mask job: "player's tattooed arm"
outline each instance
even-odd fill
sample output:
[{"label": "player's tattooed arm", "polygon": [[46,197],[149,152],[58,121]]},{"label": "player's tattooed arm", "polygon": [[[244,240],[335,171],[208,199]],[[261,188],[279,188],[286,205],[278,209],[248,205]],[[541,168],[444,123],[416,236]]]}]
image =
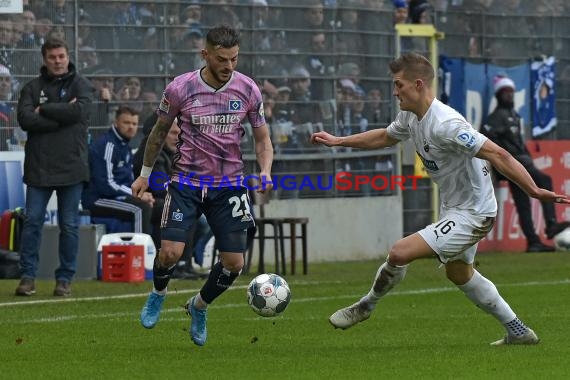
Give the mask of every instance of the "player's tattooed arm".
[{"label": "player's tattooed arm", "polygon": [[267,126],[256,128],[253,129],[255,144],[255,151],[257,160],[261,170],[261,172],[265,173],[270,174],[273,160],[273,155],[274,153],[272,144]]},{"label": "player's tattooed arm", "polygon": [[159,155],[162,149],[167,135],[172,125],[173,119],[162,116],[159,116],[158,120],[153,127],[151,132],[149,135],[146,146],[143,161],[145,166],[152,167]]},{"label": "player's tattooed arm", "polygon": [[253,128],[253,131],[255,143],[255,150],[257,161],[260,167],[260,176],[261,180],[264,185],[257,190],[257,191],[262,193],[271,189],[273,186],[271,182],[271,170],[274,152],[273,151],[273,146],[270,137],[268,127],[265,125],[258,128]]}]

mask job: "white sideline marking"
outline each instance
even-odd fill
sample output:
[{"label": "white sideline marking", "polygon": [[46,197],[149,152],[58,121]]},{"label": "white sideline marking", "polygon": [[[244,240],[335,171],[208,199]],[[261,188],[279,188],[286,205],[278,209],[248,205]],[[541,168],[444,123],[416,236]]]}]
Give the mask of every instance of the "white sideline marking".
[{"label": "white sideline marking", "polygon": [[[96,301],[148,297],[148,292],[144,293],[135,293],[118,295],[104,296],[73,298],[64,298],[21,301],[0,303],[0,307],[19,306],[72,302]],[[389,295],[410,295],[447,292],[457,290],[457,287],[442,287],[438,288],[431,288],[403,291],[394,291],[389,293]],[[533,281],[521,283],[500,284],[496,284],[497,287],[515,287],[545,285],[555,285],[570,284],[570,279],[555,281]],[[358,295],[338,295],[336,296],[296,299],[295,302],[307,302],[311,301],[358,297]],[[312,281],[293,282],[294,285],[313,285],[339,283],[343,281],[328,281],[324,282]],[[170,290],[170,295],[194,293],[199,292],[199,288],[194,289]],[[232,286],[229,290],[246,289],[248,285]],[[224,304],[216,307],[227,307]]]},{"label": "white sideline marking", "polygon": [[[67,315],[61,316],[12,321],[0,321],[0,325],[9,324],[44,323],[59,322],[72,320],[91,319],[133,317],[138,318],[139,311],[83,315]],[[146,297],[148,293],[140,294],[130,294],[110,296],[75,298],[71,298],[16,302],[0,303],[0,307],[27,305],[33,305],[59,302],[90,301]],[[403,291],[394,291],[389,294],[399,296],[425,294],[442,293],[458,291],[456,287],[442,287],[438,288],[431,288]],[[503,287],[517,287],[570,284],[570,279],[556,281],[534,281],[522,283],[501,284],[496,286]],[[302,303],[320,301],[324,301],[334,299],[350,299],[359,297],[359,295],[350,294],[352,295],[346,295],[315,297],[295,298],[294,303]],[[215,305],[215,308],[233,308],[244,307],[245,302],[241,303]],[[181,306],[173,308],[164,308],[161,313],[181,313]],[[189,289],[175,292],[181,294],[197,292],[200,289]],[[295,283],[295,285],[314,284],[322,284],[322,282],[308,282],[303,282]],[[239,286],[233,287],[230,289],[244,289],[248,286]],[[174,320],[171,317],[162,320]]]},{"label": "white sideline marking", "polygon": [[[76,298],[72,297],[68,298],[59,298],[36,300],[6,302],[0,303],[0,307],[34,305],[55,303],[72,302],[95,301],[134,298],[143,297],[147,297],[149,293],[147,290],[145,293],[135,293],[118,295],[104,296],[97,296]],[[344,283],[341,281],[326,281],[322,282],[314,281],[301,281],[303,280],[292,283],[295,285],[310,285],[333,284],[337,284]],[[201,288],[194,288],[196,289],[173,290],[168,291],[170,296],[180,294],[193,294],[198,292]],[[247,289],[247,285],[240,285],[238,286],[232,286],[229,290]]]}]

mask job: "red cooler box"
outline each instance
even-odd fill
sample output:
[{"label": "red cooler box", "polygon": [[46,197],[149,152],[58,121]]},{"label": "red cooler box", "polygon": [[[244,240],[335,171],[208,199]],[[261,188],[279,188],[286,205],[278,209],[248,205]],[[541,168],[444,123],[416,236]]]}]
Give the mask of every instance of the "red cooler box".
[{"label": "red cooler box", "polygon": [[145,279],[145,270],[144,263],[145,247],[141,245],[104,245],[102,251],[102,280],[109,282],[143,282]]},{"label": "red cooler box", "polygon": [[124,232],[122,233],[118,233],[106,234],[101,237],[98,244],[97,251],[98,262],[97,269],[97,278],[102,281],[103,248],[104,246],[119,245],[135,245],[144,247],[144,257],[145,279],[149,280],[153,278],[153,267],[156,254],[156,250],[151,236],[143,233],[134,233]]}]

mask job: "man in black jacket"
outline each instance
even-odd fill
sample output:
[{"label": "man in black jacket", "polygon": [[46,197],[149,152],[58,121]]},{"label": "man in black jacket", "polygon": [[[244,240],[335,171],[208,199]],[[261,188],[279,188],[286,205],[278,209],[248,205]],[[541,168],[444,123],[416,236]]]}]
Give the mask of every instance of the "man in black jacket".
[{"label": "man in black jacket", "polygon": [[[488,116],[487,123],[481,128],[481,132],[494,142],[506,150],[525,167],[538,186],[552,191],[552,178],[536,168],[523,140],[522,129],[523,128],[520,116],[514,109],[514,98],[515,84],[509,77],[496,77],[494,85],[495,96],[497,100],[497,108]],[[527,252],[547,252],[554,251],[553,247],[543,244],[536,232],[532,218],[529,196],[514,183],[495,171],[496,180],[507,180],[519,216],[520,224],[527,241]],[[549,202],[542,202],[542,208],[546,226],[545,233],[547,238],[551,239],[557,234],[569,226],[569,222],[557,223],[555,213],[554,204]]]},{"label": "man in black jacket", "polygon": [[35,279],[38,266],[41,235],[47,204],[53,192],[57,193],[58,211],[58,223],[60,228],[59,247],[59,266],[55,271],[56,286],[53,295],[58,296],[67,296],[71,294],[71,282],[76,270],[78,247],[78,209],[84,182],[89,181],[89,172],[87,142],[88,128],[88,108],[93,96],[93,89],[88,81],[76,73],[75,67],[69,60],[69,52],[65,41],[49,38],[42,46],[43,65],[39,76],[26,84],[21,91],[17,109],[19,125],[29,134],[25,147],[24,181],[27,185],[25,210],[26,218],[23,229],[20,252],[21,280],[15,293],[20,296],[29,296],[35,293]]}]

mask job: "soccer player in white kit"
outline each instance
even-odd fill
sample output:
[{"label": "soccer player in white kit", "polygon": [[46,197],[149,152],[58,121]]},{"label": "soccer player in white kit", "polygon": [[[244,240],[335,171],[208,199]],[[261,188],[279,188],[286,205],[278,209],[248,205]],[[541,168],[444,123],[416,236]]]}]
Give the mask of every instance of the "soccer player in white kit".
[{"label": "soccer player in white kit", "polygon": [[213,266],[206,281],[198,293],[187,302],[186,309],[191,319],[189,331],[191,339],[196,345],[203,346],[207,338],[207,306],[228,289],[239,275],[244,264],[243,254],[247,244],[247,230],[254,225],[247,185],[243,183],[244,171],[240,141],[245,132],[242,123],[247,120],[251,123],[262,185],[255,189],[263,193],[273,187],[270,181],[273,156],[273,149],[265,119],[261,93],[255,82],[250,78],[234,70],[237,64],[239,47],[239,33],[229,26],[221,25],[211,29],[206,35],[206,47],[201,53],[207,65],[199,70],[180,75],[167,85],[157,111],[158,119],[149,136],[145,151],[141,174],[131,186],[133,195],[140,196],[154,179],[150,173],[174,119],[178,118],[181,131],[161,223],[161,248],[154,262],[153,275],[153,288],[141,312],[140,321],[144,328],[153,328],[158,321],[170,277],[183,252],[187,234],[203,213],[214,234],[219,252],[220,261]]},{"label": "soccer player in white kit", "polygon": [[539,342],[537,335],[520,320],[499,293],[494,284],[474,269],[473,264],[478,242],[492,229],[497,211],[497,205],[487,161],[531,196],[542,201],[570,203],[567,197],[538,187],[523,166],[508,153],[474,129],[457,111],[435,99],[432,87],[434,72],[432,65],[425,57],[415,53],[407,53],[392,62],[390,68],[393,79],[393,95],[398,98],[401,111],[386,129],[377,129],[345,137],[337,137],[323,131],[312,134],[311,141],[316,144],[371,149],[376,149],[391,146],[408,139],[412,140],[425,167],[440,189],[441,219],[419,231],[396,242],[391,249],[385,262],[379,268],[369,293],[352,305],[337,311],[328,319],[334,327],[345,329],[369,318],[379,300],[404,278],[408,265],[419,258],[436,256],[445,266],[447,277],[478,307],[495,317],[506,328],[506,335],[491,345],[518,344],[535,344]]}]

